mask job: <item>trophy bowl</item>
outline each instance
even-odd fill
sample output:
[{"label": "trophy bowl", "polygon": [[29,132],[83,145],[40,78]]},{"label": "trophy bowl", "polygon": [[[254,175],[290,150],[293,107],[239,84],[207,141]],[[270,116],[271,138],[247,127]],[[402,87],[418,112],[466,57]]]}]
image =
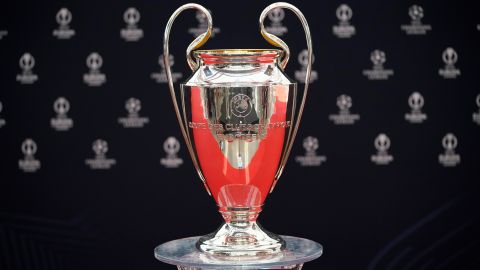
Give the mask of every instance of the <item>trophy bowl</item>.
[{"label": "trophy bowl", "polygon": [[[197,4],[186,4],[177,9],[170,18],[166,27],[164,39],[164,59],[170,92],[178,121],[194,166],[207,191],[214,199],[224,220],[223,224],[215,232],[195,239],[195,249],[202,257],[217,260],[260,260],[266,263],[280,259],[276,255],[282,255],[289,244],[281,237],[265,230],[257,223],[257,218],[268,194],[272,192],[284,168],[293,144],[299,125],[308,90],[312,60],[312,44],[307,21],[301,12],[295,7],[287,3],[273,3],[262,12],[259,20],[261,33],[268,42],[281,49],[233,49],[199,50],[212,34],[212,19],[208,10]],[[284,73],[290,54],[288,46],[279,38],[266,31],[263,22],[268,13],[276,8],[286,8],[294,12],[302,23],[306,36],[308,52],[308,63],[304,89],[300,105],[297,107],[297,84]],[[208,26],[205,32],[197,37],[187,48],[187,61],[193,73],[185,83],[181,84],[179,98],[176,93],[172,80],[169,55],[169,34],[174,21],[181,12],[188,9],[196,9],[205,14]],[[162,260],[163,256],[156,256]]]}]

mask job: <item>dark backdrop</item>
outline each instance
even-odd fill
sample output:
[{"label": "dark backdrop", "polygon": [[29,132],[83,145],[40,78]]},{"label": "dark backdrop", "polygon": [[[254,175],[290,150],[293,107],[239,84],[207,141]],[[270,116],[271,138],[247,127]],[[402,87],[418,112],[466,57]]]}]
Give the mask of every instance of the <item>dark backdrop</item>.
[{"label": "dark backdrop", "polygon": [[[158,58],[162,51],[162,37],[167,18],[183,1],[18,1],[13,4],[2,3],[0,21],[0,100],[2,104],[0,134],[0,269],[174,269],[153,258],[153,247],[168,240],[212,232],[222,221],[213,200],[204,190],[187,155],[174,114],[166,84],[152,80],[151,73],[160,72]],[[259,221],[272,232],[309,238],[324,244],[325,252],[321,258],[306,265],[306,269],[479,269],[479,228],[478,218],[480,126],[473,121],[473,114],[480,112],[475,100],[479,93],[480,37],[480,17],[474,2],[446,1],[370,1],[347,2],[354,14],[348,22],[357,30],[353,37],[340,39],[332,33],[332,26],[340,24],[336,14],[340,1],[293,1],[306,15],[312,31],[315,57],[314,69],[319,78],[312,83],[303,121],[286,170],[275,191],[268,199]],[[199,1],[213,12],[214,25],[221,31],[207,43],[206,48],[269,48],[259,33],[257,23],[260,12],[271,2],[253,1]],[[183,73],[184,80],[190,74],[183,53],[193,37],[187,29],[199,26],[194,12],[187,12],[175,23],[170,46],[175,59],[174,71]],[[287,71],[292,77],[301,67],[296,57],[305,47],[301,26],[291,13],[287,12],[282,24],[289,29],[283,37],[293,51]],[[120,30],[127,27],[122,15],[128,7],[135,7],[142,16],[137,26],[145,35],[135,43],[121,39]],[[94,88],[84,83],[82,74],[89,73],[85,58],[96,51],[104,61],[100,69],[107,79],[103,85]],[[124,103],[131,96],[142,102],[139,117],[148,117],[150,121],[141,128],[124,128],[117,119],[128,116]],[[354,101],[349,113],[361,115],[353,125],[335,125],[328,116],[339,113],[335,100],[343,93]],[[106,158],[117,161],[110,169],[95,170],[86,165],[86,159],[95,159],[91,144],[99,137],[108,143]],[[387,80],[370,80],[361,73],[372,68],[370,54],[377,49],[383,51],[387,59],[382,68],[395,71]],[[52,104],[59,97],[65,97],[71,106],[67,114],[74,126],[66,131],[56,131],[49,122],[57,116]],[[166,168],[159,163],[166,155],[162,144],[171,135],[180,140],[181,148],[177,156],[185,161],[179,168]],[[320,166],[301,166],[294,157],[306,155],[302,142],[308,135],[318,139],[316,154],[327,158]],[[414,3],[423,8],[422,24],[432,26],[426,35],[407,35],[400,27],[412,23],[408,11]],[[415,90],[423,96],[425,105],[420,109],[429,117],[423,123],[413,124],[404,119],[411,110],[407,99]],[[447,133],[453,133],[458,144],[452,155],[460,155],[461,162],[447,168],[439,162],[439,155],[446,153],[441,141]],[[51,33],[60,27],[54,17],[63,6],[74,16],[68,26],[76,32],[70,39],[60,40]],[[22,84],[15,79],[22,73],[18,60],[26,51],[35,58],[33,73],[39,77],[33,84]],[[394,156],[388,165],[377,165],[370,158],[378,152],[373,142],[380,133],[386,134],[391,142],[387,155]],[[27,155],[20,149],[26,138],[32,138],[38,150],[28,158],[40,161],[41,167],[34,172],[27,173],[18,164]],[[453,66],[462,73],[454,79],[446,79],[438,74],[445,66],[442,55],[449,46],[458,56]],[[447,147],[455,140],[448,136]],[[26,154],[33,144],[26,143]],[[446,60],[455,59],[450,52]]]}]

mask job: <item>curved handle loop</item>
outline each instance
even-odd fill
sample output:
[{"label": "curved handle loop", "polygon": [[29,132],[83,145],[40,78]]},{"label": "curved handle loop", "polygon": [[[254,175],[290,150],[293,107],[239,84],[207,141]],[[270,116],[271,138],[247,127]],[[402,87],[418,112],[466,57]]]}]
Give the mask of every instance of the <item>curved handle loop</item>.
[{"label": "curved handle loop", "polygon": [[191,69],[194,70],[198,68],[198,62],[192,55],[192,51],[202,46],[208,40],[212,33],[212,18],[210,13],[207,9],[200,5],[192,3],[181,6],[172,14],[168,21],[164,34],[164,41],[163,45],[164,49],[163,60],[165,64],[165,69],[168,81],[168,84],[174,107],[177,119],[180,125],[181,131],[192,160],[194,166],[208,193],[212,195],[208,187],[204,176],[199,166],[199,163],[196,157],[188,131],[187,119],[181,115],[178,104],[175,89],[173,83],[170,63],[169,58],[169,38],[172,26],[175,20],[179,14],[188,9],[196,9],[206,14],[208,25],[207,31],[200,35],[191,42],[186,51],[187,61]]},{"label": "curved handle loop", "polygon": [[[275,179],[270,192],[272,192],[283,171],[291,151],[298,129],[302,117],[309,86],[312,66],[312,58],[313,54],[312,49],[312,43],[310,31],[307,21],[302,12],[297,8],[289,3],[281,2],[277,2],[266,7],[261,14],[259,19],[261,34],[271,45],[281,48],[286,53],[279,64],[283,70],[286,66],[290,56],[290,52],[289,48],[285,42],[276,36],[265,31],[264,22],[263,24],[265,18],[270,11],[276,8],[283,8],[288,9],[294,13],[300,20],[304,30],[306,39],[308,54],[308,62],[306,74],[304,90],[300,106],[298,109],[297,117],[295,119],[295,106],[293,107],[292,120],[292,126],[293,126],[288,135],[286,145],[280,163],[279,167],[275,176]],[[296,99],[296,94],[294,96]]]}]

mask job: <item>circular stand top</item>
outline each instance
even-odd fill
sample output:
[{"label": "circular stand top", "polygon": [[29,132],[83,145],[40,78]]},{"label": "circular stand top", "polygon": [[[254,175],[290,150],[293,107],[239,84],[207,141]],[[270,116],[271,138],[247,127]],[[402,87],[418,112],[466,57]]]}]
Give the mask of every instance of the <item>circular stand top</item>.
[{"label": "circular stand top", "polygon": [[286,241],[286,248],[280,254],[251,257],[226,257],[212,256],[204,253],[198,250],[195,245],[199,238],[199,236],[170,241],[156,247],[154,253],[156,258],[162,262],[178,266],[205,269],[222,269],[235,270],[240,269],[244,270],[261,269],[284,269],[313,260],[321,256],[323,249],[321,245],[311,240],[289,236],[280,236]]}]

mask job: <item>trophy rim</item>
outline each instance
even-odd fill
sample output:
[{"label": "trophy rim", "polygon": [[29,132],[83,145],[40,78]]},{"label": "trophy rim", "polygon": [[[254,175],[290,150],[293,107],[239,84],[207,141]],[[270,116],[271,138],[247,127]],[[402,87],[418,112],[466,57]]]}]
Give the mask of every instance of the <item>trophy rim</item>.
[{"label": "trophy rim", "polygon": [[207,50],[197,50],[193,52],[195,57],[200,57],[204,55],[212,57],[216,57],[249,56],[267,56],[276,58],[281,56],[284,52],[278,49],[211,49]]}]

